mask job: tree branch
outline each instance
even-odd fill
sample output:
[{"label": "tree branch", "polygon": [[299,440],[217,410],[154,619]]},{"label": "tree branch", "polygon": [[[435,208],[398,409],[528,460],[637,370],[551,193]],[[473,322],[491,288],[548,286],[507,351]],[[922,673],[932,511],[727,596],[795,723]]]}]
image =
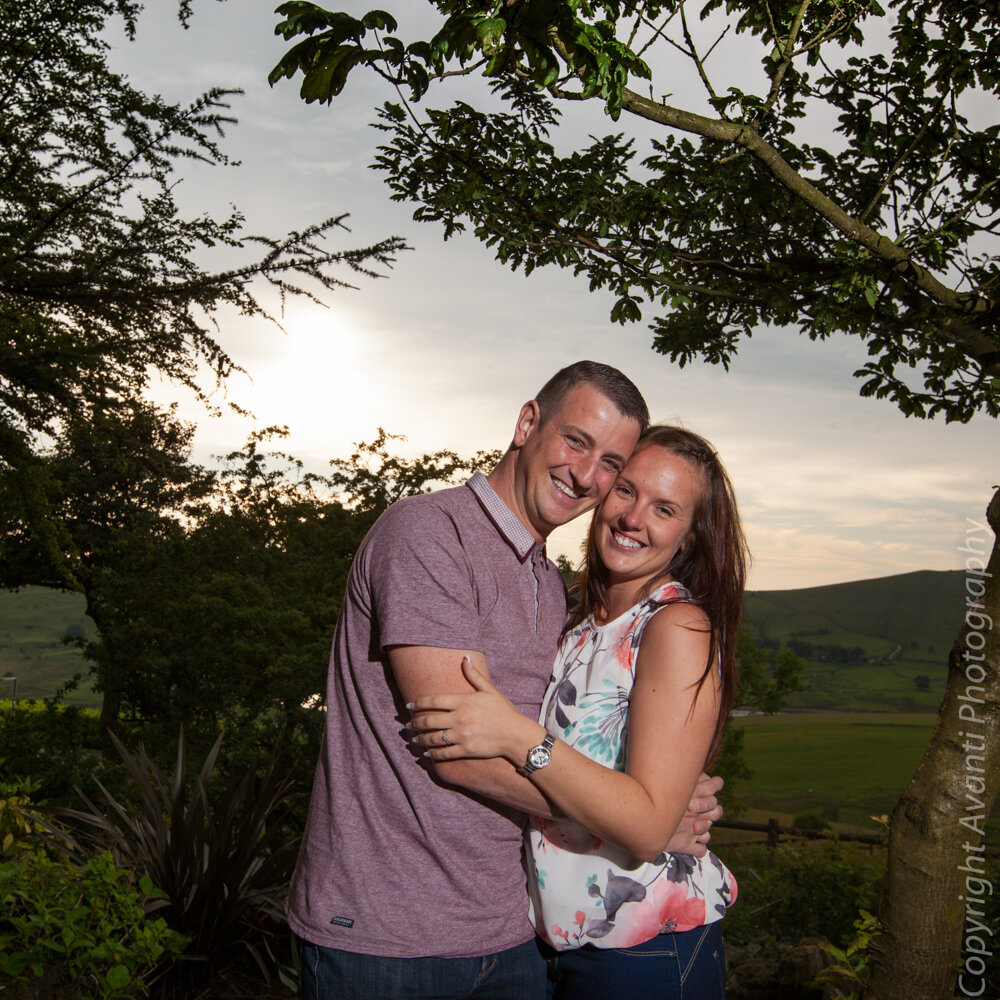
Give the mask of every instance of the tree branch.
[{"label": "tree branch", "polygon": [[652,31],[650,38],[636,54],[638,58],[642,58],[643,54],[649,49],[658,37],[665,41],[686,55],[689,55],[683,48],[665,33],[665,28],[676,15],[677,11],[675,9],[666,17],[661,25],[657,25],[647,18],[643,17],[641,19]]},{"label": "tree branch", "polygon": [[806,12],[812,0],[802,0],[795,14],[789,33],[785,42],[782,60],[775,73],[770,92],[764,103],[772,109],[779,92],[781,84],[794,56],[795,44]]},{"label": "tree branch", "polygon": [[[965,217],[976,208],[978,203],[986,193],[998,184],[1000,180],[995,178],[985,183],[969,197],[964,206],[954,212],[949,216],[935,229],[931,231],[931,235],[939,234],[954,222]],[[996,220],[990,227],[976,227],[982,231],[992,231],[997,224]]]},{"label": "tree branch", "polygon": [[[896,160],[886,174],[879,188],[859,215],[859,220],[864,222],[876,206],[879,200],[889,184],[896,175],[900,167],[917,146],[928,130],[926,118],[924,123],[912,140]],[[943,95],[932,113],[936,114],[943,103]]]},{"label": "tree branch", "polygon": [[780,45],[780,37],[770,6],[769,0],[764,0],[763,6],[765,11],[775,46]]},{"label": "tree branch", "polygon": [[699,56],[692,37],[689,30],[686,17],[684,0],[679,3],[679,9],[684,37],[689,49],[689,53],[697,68],[698,73],[705,87],[709,94],[710,98],[714,99],[718,98],[716,92],[708,78],[704,68],[703,61]]},{"label": "tree branch", "polygon": [[979,330],[957,320],[959,315],[979,315],[994,308],[995,302],[975,293],[957,293],[912,259],[908,252],[848,213],[795,169],[747,123],[736,123],[710,118],[654,102],[626,88],[622,95],[622,108],[653,122],[746,149],[772,176],[853,242],[867,249],[935,301],[956,313],[942,333],[953,343],[974,358],[995,356],[999,350],[996,341]]},{"label": "tree branch", "polygon": [[444,71],[439,74],[433,74],[428,76],[428,80],[439,80],[455,76],[468,76],[474,71],[487,64],[489,60],[486,57],[464,68],[457,70]]},{"label": "tree branch", "polygon": [[[825,25],[810,39],[804,43],[800,49],[793,54],[800,55],[818,47],[841,32],[849,28],[855,21],[857,17],[846,17],[841,9],[836,9]],[[838,21],[844,22],[840,27],[834,28]]]},{"label": "tree branch", "polygon": [[[556,240],[525,241],[521,244],[527,247],[542,248],[557,246],[576,248],[608,258],[633,274],[661,287],[698,296],[743,302],[752,302],[753,298],[728,290],[674,281],[659,273],[638,265],[632,257],[611,247],[603,245],[582,233],[567,233],[563,238]],[[509,238],[509,233],[501,230],[493,230],[502,235]]]}]

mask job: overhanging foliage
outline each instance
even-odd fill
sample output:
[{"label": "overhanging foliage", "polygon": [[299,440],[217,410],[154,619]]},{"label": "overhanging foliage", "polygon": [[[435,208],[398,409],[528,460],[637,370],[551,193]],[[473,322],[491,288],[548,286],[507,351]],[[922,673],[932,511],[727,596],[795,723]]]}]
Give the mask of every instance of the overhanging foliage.
[{"label": "overhanging foliage", "polygon": [[[595,2],[584,0],[429,0],[442,21],[431,39],[404,41],[391,14],[374,10],[360,18],[294,0],[282,4],[277,32],[297,41],[271,73],[271,82],[300,73],[305,101],[332,101],[358,66],[368,67],[398,86],[401,100],[378,113],[387,138],[376,159],[396,199],[416,202],[415,218],[442,223],[446,236],[468,227],[514,270],[556,263],[616,296],[610,318],[622,324],[653,314],[654,347],[682,365],[699,358],[728,366],[742,339],[764,324],[796,329],[817,340],[840,330],[864,340],[871,360],[858,371],[862,394],[891,398],[905,414],[968,421],[975,412],[1000,413],[996,235],[1000,219],[1000,127],[989,112],[1000,92],[1000,24],[994,4],[891,0],[886,11],[874,0]],[[566,154],[559,151],[560,108],[583,101],[608,114],[623,129]],[[419,115],[411,105],[452,76],[487,76],[503,110],[477,108],[466,100]],[[693,94],[681,71],[693,68],[701,91]],[[749,66],[759,64],[752,93],[743,80]]]},{"label": "overhanging foliage", "polygon": [[[184,216],[175,196],[180,167],[192,160],[223,167],[229,163],[221,145],[225,129],[235,121],[228,110],[236,91],[213,89],[182,106],[139,91],[108,65],[107,29],[117,20],[131,33],[142,4],[125,0],[0,0],[0,327],[0,472],[5,478],[2,500],[5,514],[25,522],[57,564],[64,585],[81,586],[72,574],[73,543],[44,501],[49,488],[38,466],[39,450],[83,413],[97,409],[112,419],[117,408],[125,412],[140,398],[154,373],[190,387],[203,398],[236,367],[216,338],[216,315],[224,308],[267,319],[268,313],[253,282],[267,282],[279,296],[320,294],[345,284],[344,278],[389,265],[404,243],[396,237],[359,249],[336,250],[323,244],[336,231],[346,229],[344,214],[281,237],[247,235],[242,214]],[[217,271],[203,264],[212,248],[223,250],[229,266]]]}]

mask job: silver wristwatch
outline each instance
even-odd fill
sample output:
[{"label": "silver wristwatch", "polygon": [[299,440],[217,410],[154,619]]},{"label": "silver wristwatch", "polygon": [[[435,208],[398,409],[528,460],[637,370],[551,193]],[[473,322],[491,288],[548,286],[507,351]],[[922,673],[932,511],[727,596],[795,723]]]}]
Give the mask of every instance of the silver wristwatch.
[{"label": "silver wristwatch", "polygon": [[542,743],[528,750],[526,763],[517,769],[518,773],[526,777],[549,764],[551,759],[551,749],[556,739],[551,733],[546,733]]}]

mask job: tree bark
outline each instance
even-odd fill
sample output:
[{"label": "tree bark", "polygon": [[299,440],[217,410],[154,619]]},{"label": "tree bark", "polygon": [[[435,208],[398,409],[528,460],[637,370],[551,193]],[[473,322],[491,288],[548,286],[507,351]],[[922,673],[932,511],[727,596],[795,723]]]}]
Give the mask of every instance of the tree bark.
[{"label": "tree bark", "polygon": [[[985,821],[995,803],[1000,783],[1000,619],[1000,489],[990,503],[986,517],[994,539],[984,523],[969,520],[964,547],[966,574],[965,617],[949,656],[948,682],[934,733],[914,777],[900,799],[891,818],[888,864],[879,911],[882,933],[873,943],[872,975],[863,1000],[949,1000],[954,994],[960,958],[964,955],[965,932],[974,933],[975,911],[981,910],[989,888],[979,881],[984,867]],[[985,983],[968,970],[977,964],[970,962],[959,995],[976,996]],[[996,950],[992,938],[979,932],[987,947]]]},{"label": "tree bark", "polygon": [[[102,750],[108,755],[115,753],[109,734],[121,735],[120,713],[121,709],[121,686],[108,683],[108,678],[101,678],[99,671],[93,666],[90,672],[97,677],[102,694],[102,704],[99,718],[102,736]],[[89,585],[85,583],[83,587],[87,602],[85,614],[93,621],[99,636],[104,638],[113,634],[106,626],[106,621],[100,611]]]}]

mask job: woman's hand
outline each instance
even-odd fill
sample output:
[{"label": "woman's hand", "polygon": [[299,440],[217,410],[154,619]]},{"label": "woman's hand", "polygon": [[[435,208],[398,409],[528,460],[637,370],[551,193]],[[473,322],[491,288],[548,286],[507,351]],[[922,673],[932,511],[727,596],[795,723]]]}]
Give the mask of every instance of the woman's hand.
[{"label": "woman's hand", "polygon": [[517,764],[523,763],[528,749],[541,741],[545,732],[543,727],[520,712],[466,656],[462,659],[463,674],[474,690],[463,694],[425,695],[406,706],[411,712],[410,729],[417,733],[411,741],[424,747],[426,755],[436,761],[464,758],[484,758],[505,757]]}]

